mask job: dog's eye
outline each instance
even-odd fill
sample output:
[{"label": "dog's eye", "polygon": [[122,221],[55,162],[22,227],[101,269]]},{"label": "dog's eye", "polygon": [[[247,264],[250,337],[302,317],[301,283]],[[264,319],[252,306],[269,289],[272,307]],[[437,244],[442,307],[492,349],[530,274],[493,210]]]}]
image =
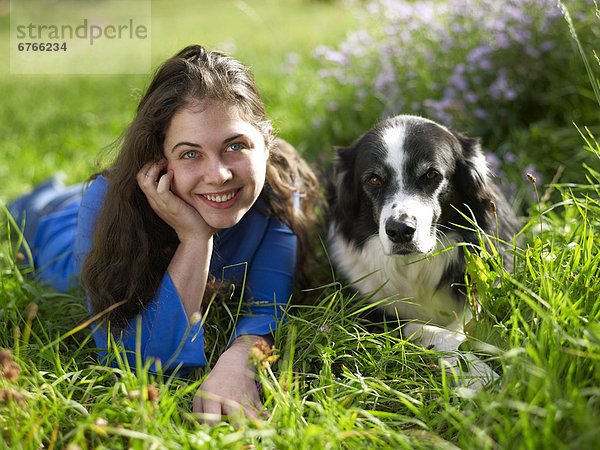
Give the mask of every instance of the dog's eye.
[{"label": "dog's eye", "polygon": [[436,179],[439,175],[439,172],[433,169],[430,169],[426,174],[425,176],[427,180],[432,180]]},{"label": "dog's eye", "polygon": [[382,184],[382,180],[379,176],[375,175],[371,175],[369,179],[368,178],[368,183],[375,186],[378,186]]}]

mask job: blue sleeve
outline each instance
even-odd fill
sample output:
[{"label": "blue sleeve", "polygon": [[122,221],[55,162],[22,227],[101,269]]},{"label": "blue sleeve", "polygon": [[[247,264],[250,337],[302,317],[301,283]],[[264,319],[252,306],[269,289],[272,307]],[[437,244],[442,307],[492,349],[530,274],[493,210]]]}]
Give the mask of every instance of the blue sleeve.
[{"label": "blue sleeve", "polygon": [[99,177],[94,182],[89,185],[84,194],[79,208],[77,220],[77,228],[73,250],[77,272],[80,275],[83,263],[92,246],[94,225],[103,202],[107,186],[107,182],[103,177]]},{"label": "blue sleeve", "polygon": [[[121,345],[125,348],[130,365],[135,367],[136,335],[139,340],[142,359],[144,361],[150,358],[161,361],[163,369],[173,369],[182,363],[182,369],[192,369],[206,364],[204,353],[204,335],[199,322],[190,328],[182,302],[169,275],[165,273],[155,296],[145,309],[134,318],[122,332],[119,339]],[[92,245],[94,224],[101,208],[107,187],[107,182],[103,177],[99,177],[89,187],[84,195],[78,217],[78,228],[75,246],[75,255],[79,270]],[[108,345],[106,332],[102,327],[94,331],[94,337],[101,356],[105,356]],[[150,370],[156,370],[157,366],[154,361]]]},{"label": "blue sleeve", "polygon": [[284,314],[292,294],[297,248],[297,238],[288,226],[277,220],[270,219],[269,224],[251,263],[246,280],[245,302],[247,307],[245,314],[240,318],[233,335],[232,339],[238,336],[248,334],[262,335],[272,333],[284,320]]},{"label": "blue sleeve", "polygon": [[[119,344],[125,349],[128,361],[133,368],[136,364],[136,358],[135,353],[138,343],[143,363],[149,359],[153,360],[150,366],[150,371],[157,371],[159,365],[168,372],[178,367],[181,373],[206,365],[204,350],[204,331],[201,327],[199,322],[190,326],[180,298],[169,275],[165,274],[154,298],[149,305],[132,320],[122,332],[118,339]],[[103,350],[108,347],[106,331],[102,328],[98,328],[93,334],[98,348]],[[101,356],[106,356],[106,352],[101,351]]]},{"label": "blue sleeve", "polygon": [[78,280],[73,250],[73,244],[76,233],[78,210],[85,186],[81,184],[65,187],[61,180],[61,176],[57,175],[34,188],[31,192],[16,199],[8,205],[9,212],[12,214],[31,250],[35,271],[30,274],[36,279],[51,287],[60,291],[65,292],[77,285]]},{"label": "blue sleeve", "polygon": [[77,285],[78,275],[73,250],[73,242],[76,234],[79,199],[68,205],[60,211],[47,215],[40,220],[32,247],[37,279],[59,291],[66,292],[72,287]]}]

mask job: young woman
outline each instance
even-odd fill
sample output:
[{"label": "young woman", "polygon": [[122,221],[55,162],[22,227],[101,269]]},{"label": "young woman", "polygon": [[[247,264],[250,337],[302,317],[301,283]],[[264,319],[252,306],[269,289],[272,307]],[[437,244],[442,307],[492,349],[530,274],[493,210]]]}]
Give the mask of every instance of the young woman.
[{"label": "young woman", "polygon": [[200,319],[211,294],[211,278],[243,286],[244,314],[238,321],[230,343],[206,378],[194,400],[194,410],[215,418],[239,411],[254,417],[262,406],[248,358],[251,346],[262,336],[270,335],[281,320],[291,295],[295,271],[299,272],[308,249],[308,231],[314,219],[313,208],[319,196],[318,184],[312,171],[289,144],[275,139],[262,102],[249,71],[237,60],[196,45],[187,47],[164,63],[158,70],[138,106],[137,115],[123,137],[121,149],[114,163],[83,190],[81,186],[63,188],[54,179],[14,202],[9,209],[18,222],[25,217],[25,237],[31,245],[38,278],[61,290],[68,290],[74,276],[82,281],[93,314],[103,313],[104,320],[94,336],[99,349],[108,349],[109,337],[126,348],[130,364],[135,364],[136,339],[141,345],[141,355],[168,370],[186,371],[205,365],[204,334]]}]

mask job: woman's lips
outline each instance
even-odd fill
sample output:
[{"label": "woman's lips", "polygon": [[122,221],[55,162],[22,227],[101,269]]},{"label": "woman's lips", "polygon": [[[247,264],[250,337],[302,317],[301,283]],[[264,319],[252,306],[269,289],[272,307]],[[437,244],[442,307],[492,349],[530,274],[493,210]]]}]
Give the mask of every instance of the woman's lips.
[{"label": "woman's lips", "polygon": [[214,208],[221,209],[225,209],[230,207],[236,202],[240,192],[242,188],[233,190],[219,193],[201,194],[197,194],[201,199],[210,206]]}]

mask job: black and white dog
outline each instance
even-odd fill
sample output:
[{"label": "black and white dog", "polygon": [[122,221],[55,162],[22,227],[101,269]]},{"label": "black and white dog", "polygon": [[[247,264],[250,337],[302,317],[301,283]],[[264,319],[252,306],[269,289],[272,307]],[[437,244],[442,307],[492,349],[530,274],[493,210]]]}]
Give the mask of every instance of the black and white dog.
[{"label": "black and white dog", "polygon": [[441,363],[467,380],[464,384],[479,388],[496,375],[487,365],[471,354],[461,356],[471,362],[468,369],[459,368],[457,348],[465,338],[462,327],[471,317],[459,287],[463,283],[466,265],[462,247],[454,244],[479,242],[474,223],[484,232],[510,244],[518,228],[517,219],[498,187],[492,181],[478,139],[468,138],[430,120],[415,116],[401,115],[381,122],[348,147],[339,148],[334,177],[328,191],[332,217],[329,228],[328,247],[333,263],[347,281],[352,282],[361,294],[372,295],[370,300],[378,303],[388,316],[406,321],[402,328],[403,335],[427,347],[447,353]]}]

